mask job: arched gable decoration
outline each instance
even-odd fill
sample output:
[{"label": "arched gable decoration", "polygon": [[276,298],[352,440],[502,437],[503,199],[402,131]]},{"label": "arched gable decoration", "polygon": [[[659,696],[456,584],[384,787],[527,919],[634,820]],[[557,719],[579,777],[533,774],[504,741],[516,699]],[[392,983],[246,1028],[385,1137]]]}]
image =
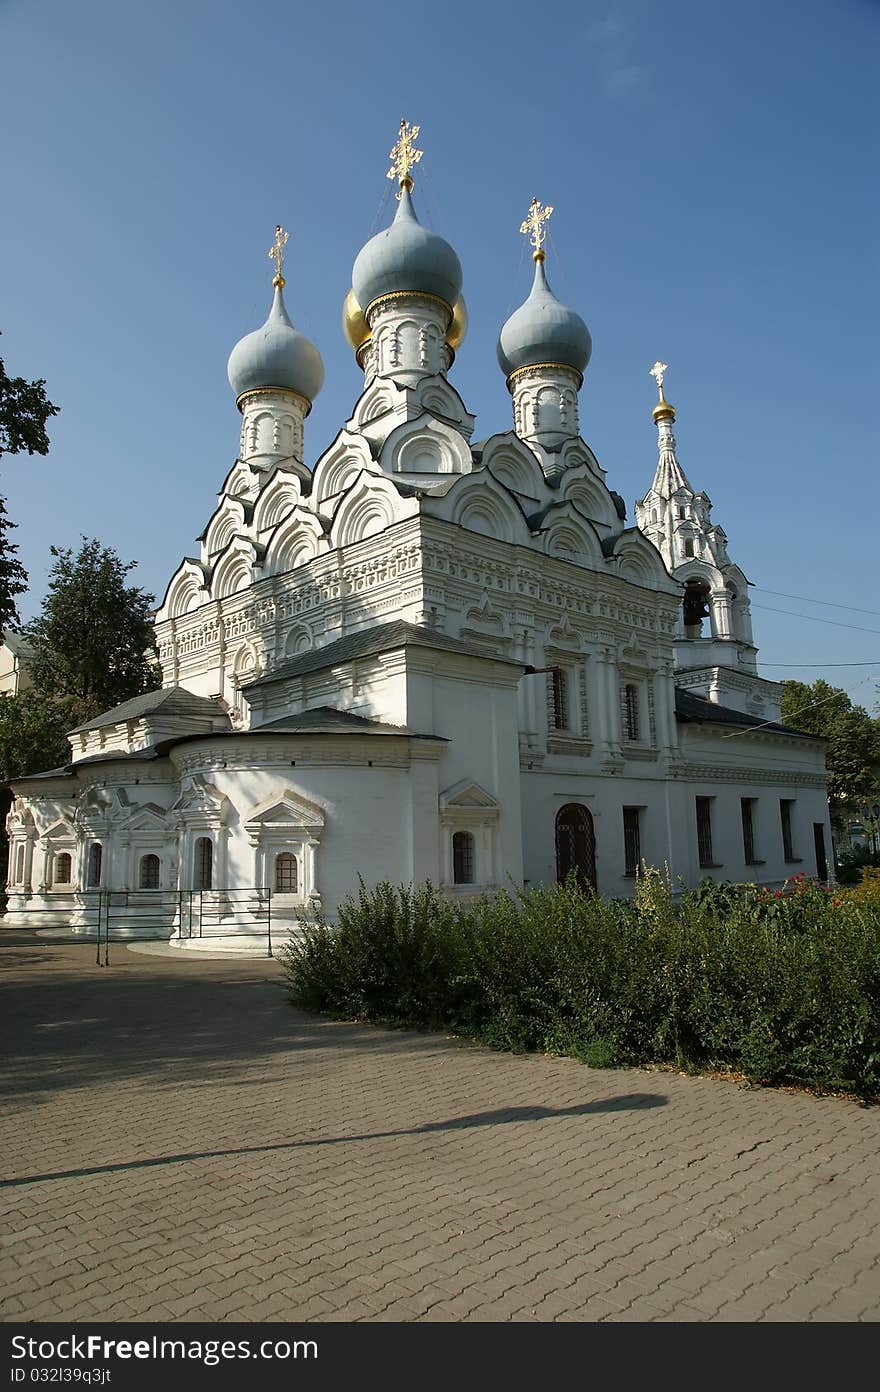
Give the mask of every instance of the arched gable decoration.
[{"label": "arched gable decoration", "polygon": [[247,519],[245,503],[240,499],[223,497],[218,508],[212,517],[207,527],[203,544],[203,560],[207,561],[209,557],[216,555],[226,548],[233,538],[247,532]]},{"label": "arched gable decoration", "polygon": [[601,539],[595,524],[586,518],[575,503],[567,500],[548,507],[541,521],[540,530],[546,554],[572,561],[591,569],[604,568],[605,560]]},{"label": "arched gable decoration", "polygon": [[211,590],[213,598],[218,599],[228,598],[250,587],[255,579],[254,571],[258,563],[258,552],[253,543],[246,538],[236,537],[229,544],[217,562],[211,579]]},{"label": "arched gable decoration", "polygon": [[603,481],[593,475],[589,470],[584,469],[563,478],[561,489],[563,499],[575,506],[580,514],[600,528],[603,534],[621,532],[621,523],[616,511],[613,498]]},{"label": "arched gable decoration", "polygon": [[259,535],[276,527],[300,502],[302,495],[302,485],[299,474],[280,465],[274,472],[262,490],[255,506],[253,520],[253,530],[255,535]]},{"label": "arched gable decoration", "polygon": [[425,412],[440,416],[464,429],[465,434],[469,437],[475,424],[475,418],[468,412],[460,395],[447,379],[439,375],[421,379],[415,388],[415,397]]},{"label": "arched gable decoration", "polygon": [[221,487],[221,496],[228,496],[234,498],[253,499],[258,491],[260,484],[258,477],[244,461],[238,460],[227,475]]},{"label": "arched gable decoration", "polygon": [[365,539],[381,532],[394,523],[418,512],[418,499],[401,497],[391,480],[363,472],[340,503],[335,515],[330,535],[330,542],[333,547],[342,547]]},{"label": "arched gable decoration", "polygon": [[433,416],[424,414],[416,419],[403,422],[389,434],[383,445],[379,458],[383,471],[388,474],[409,476],[459,474],[469,473],[474,465],[468,443],[457,429]]},{"label": "arched gable decoration", "polygon": [[605,562],[609,567],[616,570],[620,577],[642,586],[675,594],[680,593],[680,587],[669,574],[658,550],[637,528],[629,528],[613,540],[613,550]]},{"label": "arched gable decoration", "polygon": [[538,460],[533,451],[512,432],[491,436],[482,447],[481,466],[505,487],[528,498],[540,501],[553,495],[549,492],[547,482]]},{"label": "arched gable decoration", "polygon": [[190,558],[185,558],[171,580],[156,617],[158,622],[182,617],[208,602],[210,598],[206,585],[206,569],[201,563]]},{"label": "arched gable decoration", "polygon": [[320,510],[327,500],[343,494],[363,471],[381,475],[381,468],[373,458],[368,441],[364,436],[343,429],[315,466],[310,498],[313,506]]},{"label": "arched gable decoration", "polygon": [[423,500],[423,511],[446,518],[467,530],[508,542],[528,543],[529,531],[522,509],[508,490],[484,470],[458,480],[453,488],[442,498]]},{"label": "arched gable decoration", "polygon": [[268,541],[263,568],[264,574],[284,574],[308,562],[327,548],[325,533],[319,518],[304,505],[298,505],[278,526]]}]

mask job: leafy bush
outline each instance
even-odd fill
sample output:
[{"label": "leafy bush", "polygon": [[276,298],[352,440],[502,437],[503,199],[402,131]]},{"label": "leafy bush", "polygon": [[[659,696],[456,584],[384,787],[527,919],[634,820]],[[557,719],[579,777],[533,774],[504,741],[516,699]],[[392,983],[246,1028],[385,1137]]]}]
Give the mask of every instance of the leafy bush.
[{"label": "leafy bush", "polygon": [[499,1048],[568,1054],[595,1066],[672,1063],[687,1069],[734,1070],[760,1082],[801,1084],[880,1095],[880,896],[833,890],[800,876],[778,892],[731,885],[700,886],[676,903],[669,880],[654,869],[639,877],[633,901],[606,901],[581,893],[575,882],[494,895],[465,906],[448,902],[431,886],[365,888],[341,907],[337,925],[304,926],[301,938],[286,949],[285,965],[294,1001],[335,1016],[451,1030]]}]

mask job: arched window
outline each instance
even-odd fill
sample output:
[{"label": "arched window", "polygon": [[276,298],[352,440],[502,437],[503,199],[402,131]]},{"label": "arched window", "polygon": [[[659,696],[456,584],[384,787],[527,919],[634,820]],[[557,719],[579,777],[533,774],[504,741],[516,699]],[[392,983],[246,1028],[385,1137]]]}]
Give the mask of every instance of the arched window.
[{"label": "arched window", "polygon": [[141,858],[139,870],[139,889],[158,889],[160,885],[160,858],[154,854],[147,854]]},{"label": "arched window", "polygon": [[56,856],[54,871],[54,883],[70,885],[72,876],[72,859],[70,854],[66,852],[62,852]]},{"label": "arched window", "polygon": [[102,843],[95,842],[90,845],[87,872],[87,887],[92,888],[99,887],[101,882],[102,858]]},{"label": "arched window", "polygon": [[475,845],[473,833],[466,831],[458,831],[453,834],[452,842],[453,858],[453,881],[457,884],[471,884],[475,882]]},{"label": "arched window", "polygon": [[651,509],[651,523],[656,524],[658,520],[658,513],[656,508]]},{"label": "arched window", "polygon": [[194,889],[199,890],[208,890],[212,889],[213,873],[213,846],[210,837],[201,837],[196,840],[194,850]]},{"label": "arched window", "polygon": [[298,866],[296,856],[288,851],[275,856],[275,893],[280,894],[295,894],[298,890]]},{"label": "arched window", "polygon": [[596,850],[595,831],[592,815],[583,804],[570,803],[563,806],[557,814],[555,823],[557,876],[558,882],[563,882],[569,873],[574,870],[580,888],[597,890]]},{"label": "arched window", "polygon": [[24,872],[25,846],[21,843],[17,849],[15,867],[15,875],[14,882],[19,884],[23,882]]}]

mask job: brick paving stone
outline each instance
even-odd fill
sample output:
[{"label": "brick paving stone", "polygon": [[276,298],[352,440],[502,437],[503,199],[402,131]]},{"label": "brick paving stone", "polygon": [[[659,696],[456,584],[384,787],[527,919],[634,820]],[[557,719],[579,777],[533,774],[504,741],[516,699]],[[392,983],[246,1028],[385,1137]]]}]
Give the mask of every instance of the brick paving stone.
[{"label": "brick paving stone", "polygon": [[0,1313],[5,1320],[287,1320],[876,1321],[880,1316],[880,1113],[845,1100],[742,1087],[733,1082],[645,1070],[590,1070],[570,1060],[498,1054],[443,1037],[319,1020],[289,1007],[277,963],[148,955],[113,946],[111,968],[97,969],[87,950],[0,931],[0,1047],[4,1096],[0,1201]]}]

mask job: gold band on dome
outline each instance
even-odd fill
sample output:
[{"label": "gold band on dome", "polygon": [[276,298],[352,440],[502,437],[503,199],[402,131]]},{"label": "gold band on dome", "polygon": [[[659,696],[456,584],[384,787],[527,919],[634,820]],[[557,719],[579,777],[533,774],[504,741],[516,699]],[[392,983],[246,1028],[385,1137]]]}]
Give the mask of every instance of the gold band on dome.
[{"label": "gold band on dome", "polygon": [[264,387],[248,389],[236,398],[236,405],[243,414],[244,406],[250,399],[272,394],[282,394],[288,397],[293,398],[303,403],[306,407],[305,416],[310,413],[312,403],[300,393],[286,387],[264,386]]},{"label": "gold band on dome", "polygon": [[441,305],[448,311],[451,323],[454,312],[453,308],[441,297],[428,292],[401,290],[384,293],[377,297],[367,305],[364,311],[364,317],[368,319],[371,312],[377,307],[389,301],[402,298],[414,298],[431,301]]},{"label": "gold band on dome", "polygon": [[576,376],[578,380],[578,391],[583,384],[584,379],[583,374],[569,365],[557,362],[541,362],[533,364],[528,364],[516,369],[507,377],[506,382],[509,390],[515,378],[527,372],[545,369],[563,370]]}]

